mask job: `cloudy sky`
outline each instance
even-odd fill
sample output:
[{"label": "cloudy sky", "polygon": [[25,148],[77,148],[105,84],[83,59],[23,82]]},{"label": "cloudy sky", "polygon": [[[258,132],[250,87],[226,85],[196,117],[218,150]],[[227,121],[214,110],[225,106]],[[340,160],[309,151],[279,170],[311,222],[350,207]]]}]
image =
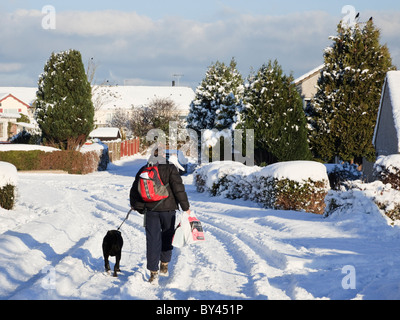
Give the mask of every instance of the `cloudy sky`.
[{"label": "cloudy sky", "polygon": [[381,30],[381,42],[388,45],[394,64],[400,67],[400,2],[391,0],[354,0],[350,1],[284,0],[276,1],[254,0],[150,0],[144,1],[112,0],[81,0],[57,1],[45,0],[0,0],[0,86],[37,86],[37,79],[51,53],[69,49],[78,49],[82,54],[84,64],[92,57],[97,66],[96,81],[100,83],[107,80],[113,84],[150,85],[171,85],[171,80],[179,80],[174,75],[179,74],[180,85],[195,87],[201,82],[209,65],[217,61],[228,63],[234,57],[243,76],[247,77],[251,69],[256,69],[271,59],[277,59],[286,73],[291,73],[296,78],[323,63],[323,50],[332,43],[327,37],[336,33],[336,27],[340,20],[349,16],[351,10],[344,5],[351,5],[360,15],[360,21],[366,21],[373,15],[375,23]]}]

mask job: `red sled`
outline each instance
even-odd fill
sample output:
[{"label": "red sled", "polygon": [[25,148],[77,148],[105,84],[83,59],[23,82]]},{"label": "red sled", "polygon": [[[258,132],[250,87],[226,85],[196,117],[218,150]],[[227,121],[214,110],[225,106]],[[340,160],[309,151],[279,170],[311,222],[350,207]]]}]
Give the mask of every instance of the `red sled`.
[{"label": "red sled", "polygon": [[194,241],[200,241],[205,240],[204,235],[203,229],[200,221],[194,216],[189,216],[189,220],[188,218],[191,228],[191,233]]},{"label": "red sled", "polygon": [[183,247],[192,244],[201,242],[205,240],[204,233],[201,223],[196,217],[192,211],[189,216],[185,211],[181,216],[181,220],[179,224],[175,230],[175,232],[172,243],[173,247]]}]

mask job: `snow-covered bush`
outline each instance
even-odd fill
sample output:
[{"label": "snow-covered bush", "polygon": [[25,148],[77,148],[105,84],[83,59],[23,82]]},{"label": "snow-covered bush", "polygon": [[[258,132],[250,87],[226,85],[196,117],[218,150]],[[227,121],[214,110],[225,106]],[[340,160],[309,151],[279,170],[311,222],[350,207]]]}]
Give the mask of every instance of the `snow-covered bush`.
[{"label": "snow-covered bush", "polygon": [[373,173],[376,178],[386,184],[390,183],[392,187],[397,190],[400,190],[400,154],[394,154],[387,156],[380,156],[377,160],[374,165],[374,171]]},{"label": "snow-covered bush", "polygon": [[357,168],[359,167],[355,164],[351,164],[347,162],[341,164],[325,164],[327,171],[331,189],[339,190],[342,184],[347,181],[351,181],[360,179],[362,174]]},{"label": "snow-covered bush", "polygon": [[196,187],[199,192],[207,191],[214,196],[219,195],[233,199],[240,198],[257,202],[268,208],[288,210],[302,210],[319,214],[323,214],[325,207],[324,199],[329,189],[329,185],[328,178],[325,167],[320,163],[309,161],[294,161],[277,163],[263,168],[255,166],[249,167],[237,162],[227,161],[210,163],[198,169],[194,173]]},{"label": "snow-covered bush", "polygon": [[331,190],[326,198],[326,210],[325,215],[328,216],[338,212],[354,212],[359,211],[368,214],[379,210],[382,215],[394,220],[400,220],[400,191],[392,188],[391,184],[386,184],[381,181],[376,181],[369,183],[365,183],[360,180],[348,182],[343,190],[339,191]]},{"label": "snow-covered bush", "polygon": [[5,162],[0,162],[0,207],[5,209],[10,210],[14,207],[15,199],[15,192],[17,185],[17,170],[15,166],[9,163]]}]

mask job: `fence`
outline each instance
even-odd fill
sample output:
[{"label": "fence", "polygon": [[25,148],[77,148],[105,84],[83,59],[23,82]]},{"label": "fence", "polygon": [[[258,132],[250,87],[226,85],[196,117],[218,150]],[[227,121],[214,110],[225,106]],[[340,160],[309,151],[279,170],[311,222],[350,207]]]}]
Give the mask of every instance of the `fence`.
[{"label": "fence", "polygon": [[134,138],[134,139],[122,141],[108,142],[103,142],[108,146],[109,152],[109,156],[110,162],[113,162],[117,160],[120,160],[121,158],[131,156],[139,152],[139,138]]}]

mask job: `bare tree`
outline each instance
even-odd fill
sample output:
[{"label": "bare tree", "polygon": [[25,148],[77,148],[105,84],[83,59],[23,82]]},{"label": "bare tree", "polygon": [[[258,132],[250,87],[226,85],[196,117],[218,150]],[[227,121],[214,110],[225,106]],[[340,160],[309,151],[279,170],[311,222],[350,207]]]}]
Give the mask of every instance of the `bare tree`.
[{"label": "bare tree", "polygon": [[146,106],[134,109],[132,115],[130,119],[130,128],[135,135],[139,137],[143,137],[146,136],[147,132],[152,129],[161,129],[167,134],[169,130],[169,122],[171,121],[182,122],[179,117],[179,113],[177,107],[175,103],[172,99],[168,98],[155,98]]}]

